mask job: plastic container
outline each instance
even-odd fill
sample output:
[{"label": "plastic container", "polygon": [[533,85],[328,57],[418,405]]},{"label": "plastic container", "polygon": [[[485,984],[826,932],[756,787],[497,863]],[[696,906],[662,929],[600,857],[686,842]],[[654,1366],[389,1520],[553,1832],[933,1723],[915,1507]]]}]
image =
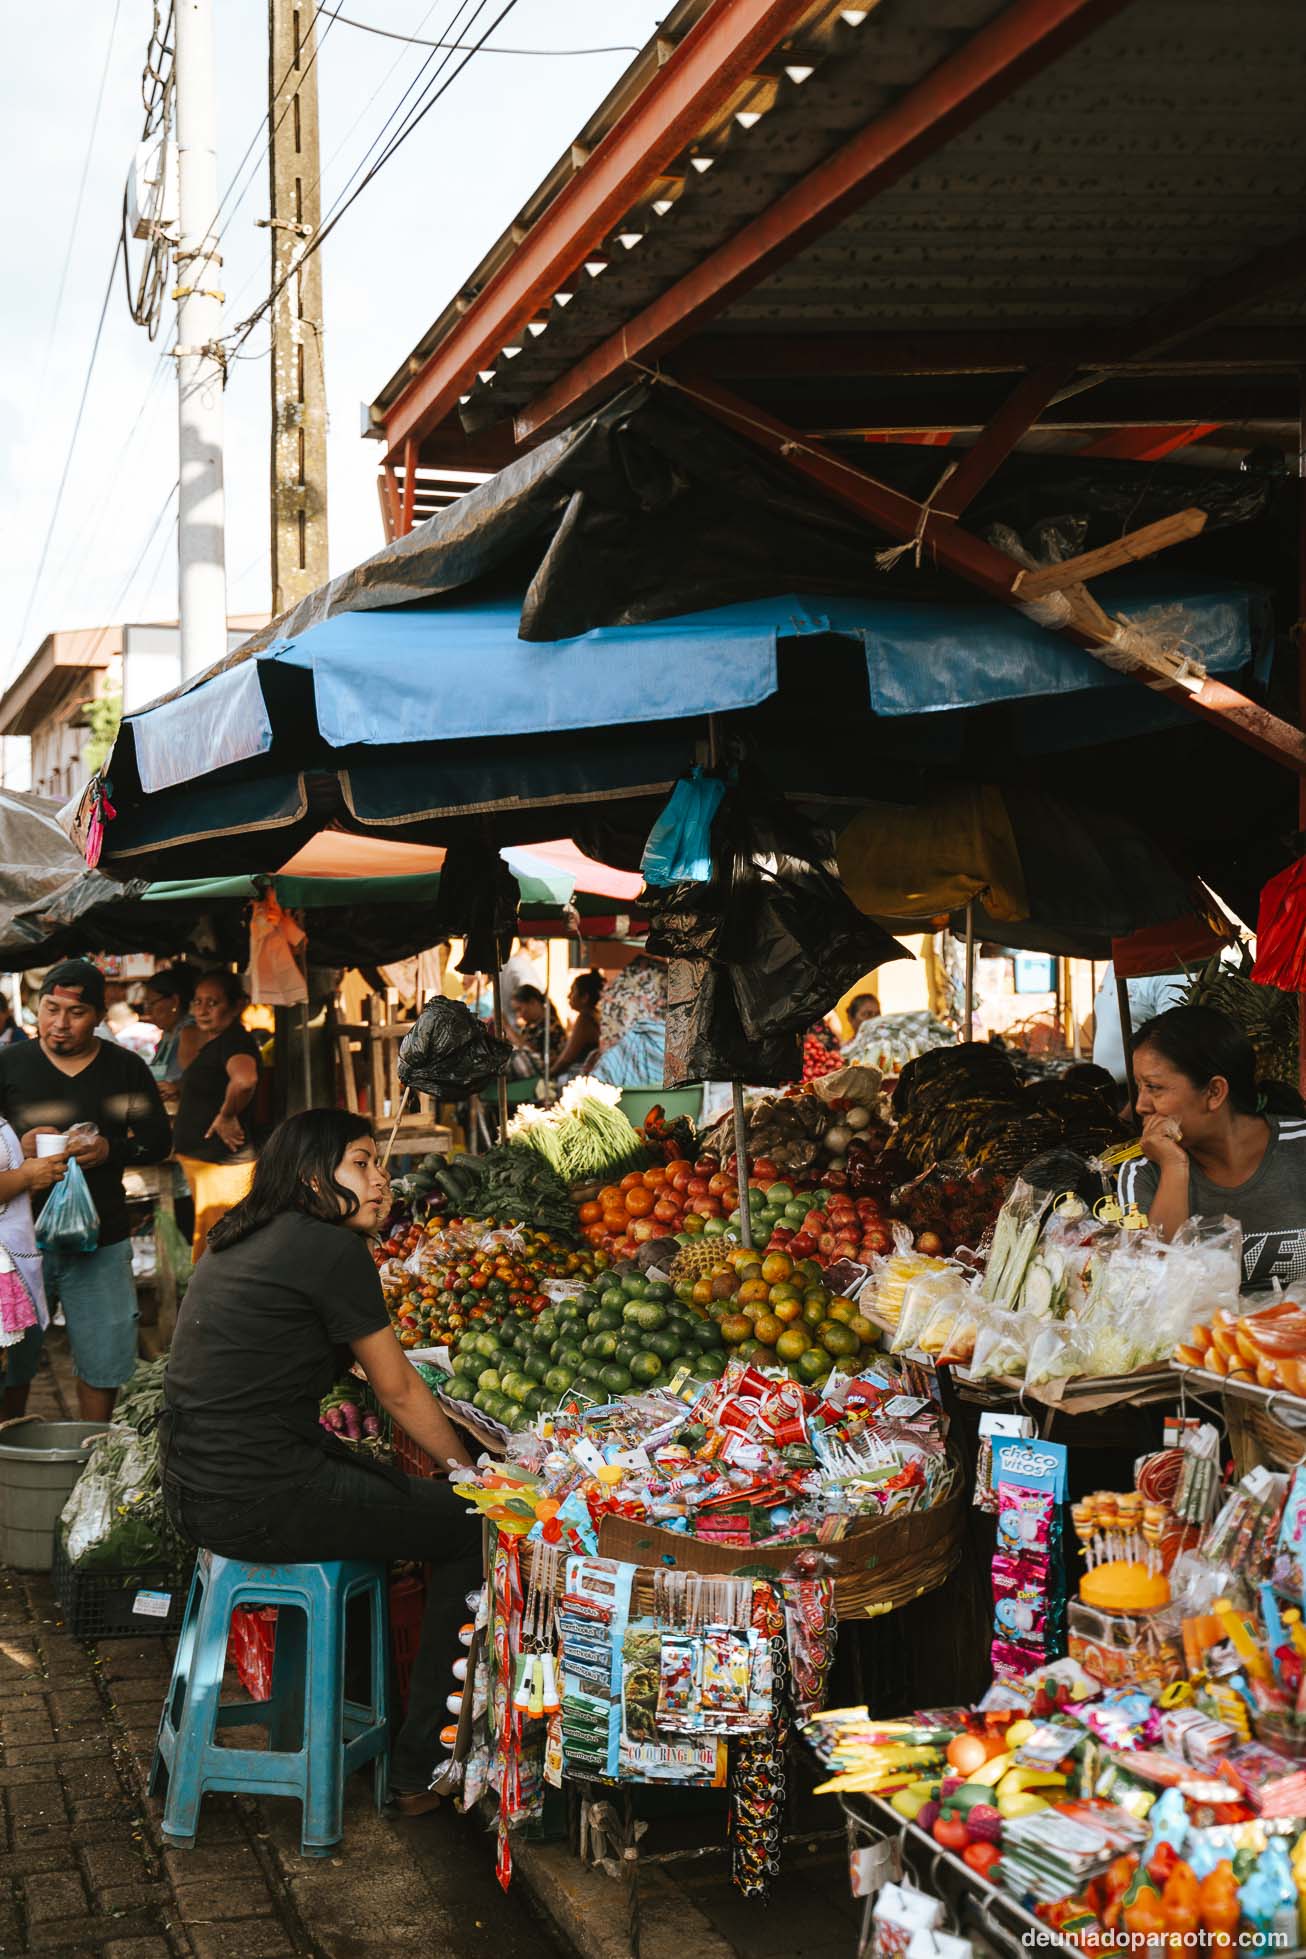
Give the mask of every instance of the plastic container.
[{"label": "plastic container", "polygon": [[193,1570],[194,1552],[176,1566],[161,1565],[124,1570],[79,1569],[68,1560],[61,1533],[56,1528],[51,1581],[69,1633],[84,1641],[124,1637],[139,1638],[177,1633],[182,1623]]},{"label": "plastic container", "polygon": [[55,1525],[88,1458],[84,1442],[105,1432],[106,1424],[81,1421],[45,1421],[27,1415],[0,1424],[0,1563],[25,1571],[50,1571]]}]

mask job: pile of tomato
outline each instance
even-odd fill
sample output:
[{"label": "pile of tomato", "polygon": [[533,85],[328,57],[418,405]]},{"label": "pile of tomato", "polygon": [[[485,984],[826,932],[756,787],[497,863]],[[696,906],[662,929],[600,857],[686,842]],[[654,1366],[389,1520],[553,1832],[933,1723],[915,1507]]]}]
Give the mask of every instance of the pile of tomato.
[{"label": "pile of tomato", "polygon": [[589,1245],[619,1257],[627,1257],[651,1239],[702,1234],[710,1220],[723,1219],[735,1205],[735,1183],[716,1157],[706,1153],[692,1163],[683,1158],[627,1175],[618,1183],[602,1187],[594,1198],[579,1204],[581,1231]]},{"label": "pile of tomato", "polygon": [[490,1312],[539,1313],[549,1302],[542,1284],[550,1279],[575,1279],[578,1288],[592,1281],[610,1263],[606,1254],[589,1247],[574,1251],[542,1231],[522,1227],[496,1232],[493,1221],[452,1219],[408,1226],[384,1239],[377,1253],[383,1293],[401,1345],[408,1348],[445,1344]]}]

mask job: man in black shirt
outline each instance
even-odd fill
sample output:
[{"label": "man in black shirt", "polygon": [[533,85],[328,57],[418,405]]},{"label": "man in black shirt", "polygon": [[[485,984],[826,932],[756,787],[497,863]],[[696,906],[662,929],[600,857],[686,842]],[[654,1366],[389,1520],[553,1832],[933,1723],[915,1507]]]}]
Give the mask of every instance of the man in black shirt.
[{"label": "man in black shirt", "polygon": [[[40,992],[37,1041],[0,1050],[0,1112],[17,1132],[25,1155],[36,1155],[38,1135],[61,1134],[78,1124],[94,1125],[94,1136],[72,1138],[68,1151],[81,1165],[99,1218],[98,1245],[92,1253],[46,1250],[44,1267],[47,1296],[63,1306],[77,1375],[80,1414],[84,1420],[108,1421],[118,1388],[128,1380],[137,1361],[136,1299],[131,1267],[128,1213],[121,1172],[129,1166],[160,1161],[170,1153],[170,1125],[149,1069],[141,1058],[94,1033],[105,1003],[103,975],[86,961],[67,961],[51,969]],[[6,1352],[4,1415],[24,1413],[29,1386],[39,1361],[42,1333],[37,1327]],[[35,1202],[38,1213],[48,1196]]]}]

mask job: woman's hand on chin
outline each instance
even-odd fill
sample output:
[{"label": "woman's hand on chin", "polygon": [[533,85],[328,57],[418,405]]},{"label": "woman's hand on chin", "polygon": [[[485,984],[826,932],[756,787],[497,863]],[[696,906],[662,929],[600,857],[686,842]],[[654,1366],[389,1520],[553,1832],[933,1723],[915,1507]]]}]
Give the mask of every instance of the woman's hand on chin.
[{"label": "woman's hand on chin", "polygon": [[1187,1154],[1182,1145],[1180,1124],[1172,1117],[1155,1112],[1144,1120],[1141,1141],[1144,1155],[1163,1170],[1167,1164],[1187,1166]]}]

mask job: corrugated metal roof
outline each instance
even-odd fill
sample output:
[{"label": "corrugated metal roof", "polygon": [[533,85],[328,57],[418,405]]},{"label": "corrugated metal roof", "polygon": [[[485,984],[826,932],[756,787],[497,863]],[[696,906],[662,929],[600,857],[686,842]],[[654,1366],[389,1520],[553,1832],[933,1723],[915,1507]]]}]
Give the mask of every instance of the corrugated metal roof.
[{"label": "corrugated metal roof", "polygon": [[[1134,319],[1207,283],[1276,244],[1300,237],[1306,177],[1302,122],[1306,90],[1306,2],[1295,0],[1135,0],[1122,13],[733,305],[715,324],[735,334],[846,329],[901,331],[1067,328]],[[525,404],[889,106],[1002,8],[1002,0],[880,0],[860,26],[832,29],[808,79],[774,76],[769,112],[698,147],[712,167],[660,186],[662,211],[644,199],[606,248],[598,275],[578,274],[569,304],[551,306],[542,332],[524,335],[519,353],[496,361],[492,381],[473,383],[462,414],[468,427],[485,427]],[[1225,316],[1244,324],[1306,324],[1306,295],[1299,289]],[[440,342],[457,317],[449,314],[426,338],[419,356]]]}]

